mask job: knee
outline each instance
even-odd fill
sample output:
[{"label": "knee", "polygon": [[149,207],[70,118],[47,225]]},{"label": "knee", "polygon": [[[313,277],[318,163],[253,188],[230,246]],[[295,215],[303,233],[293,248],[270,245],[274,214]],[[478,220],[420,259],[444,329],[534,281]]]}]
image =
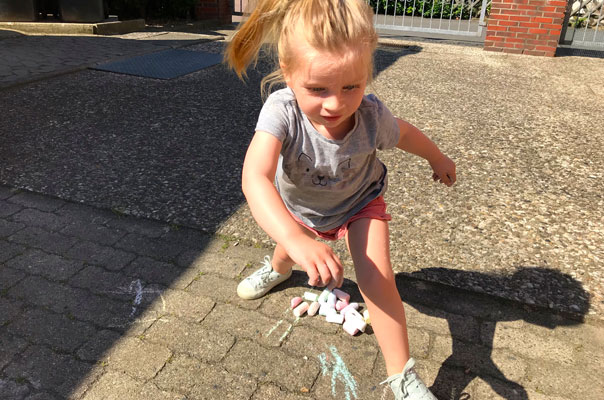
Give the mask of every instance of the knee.
[{"label": "knee", "polygon": [[356,266],[357,276],[357,281],[361,290],[366,293],[370,292],[383,290],[386,286],[390,286],[394,284],[394,274],[390,265],[379,267],[372,262],[368,262],[358,266]]}]

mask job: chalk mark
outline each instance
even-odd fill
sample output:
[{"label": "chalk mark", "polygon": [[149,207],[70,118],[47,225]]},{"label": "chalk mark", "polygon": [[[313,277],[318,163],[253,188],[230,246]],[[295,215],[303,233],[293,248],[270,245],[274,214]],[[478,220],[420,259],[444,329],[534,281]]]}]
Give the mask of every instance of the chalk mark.
[{"label": "chalk mark", "polygon": [[320,354],[318,358],[321,364],[322,374],[324,376],[331,374],[331,379],[332,393],[333,397],[336,397],[336,388],[338,380],[344,384],[345,396],[346,400],[358,399],[357,389],[357,385],[356,381],[346,366],[343,360],[338,353],[336,347],[332,345],[329,348],[333,360],[325,353]]}]

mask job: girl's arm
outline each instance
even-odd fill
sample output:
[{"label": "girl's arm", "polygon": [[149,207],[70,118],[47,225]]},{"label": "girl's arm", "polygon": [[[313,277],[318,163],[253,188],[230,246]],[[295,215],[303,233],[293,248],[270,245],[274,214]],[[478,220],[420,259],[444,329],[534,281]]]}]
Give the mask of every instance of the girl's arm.
[{"label": "girl's arm", "polygon": [[274,136],[266,132],[258,131],[254,136],[248,148],[243,166],[242,181],[242,188],[247,200],[253,216],[264,231],[283,247],[292,260],[299,265],[308,273],[310,286],[341,286],[343,279],[343,270],[340,260],[326,244],[318,242],[309,237],[304,228],[291,217],[273,183],[278,163],[282,143]]},{"label": "girl's arm", "polygon": [[397,119],[400,133],[399,140],[397,146],[400,149],[419,156],[428,161],[433,170],[433,178],[449,186],[453,185],[456,179],[455,163],[440,151],[436,145],[416,127],[405,121]]}]

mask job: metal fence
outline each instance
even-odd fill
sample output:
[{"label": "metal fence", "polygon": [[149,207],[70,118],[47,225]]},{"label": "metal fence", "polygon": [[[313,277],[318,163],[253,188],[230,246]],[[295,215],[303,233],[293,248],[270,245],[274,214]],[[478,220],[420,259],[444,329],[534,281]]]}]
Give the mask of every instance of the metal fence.
[{"label": "metal fence", "polygon": [[579,47],[584,47],[592,49],[604,50],[604,0],[579,0],[573,2],[567,13],[561,38],[561,43]]},{"label": "metal fence", "polygon": [[492,0],[369,0],[369,4],[374,8],[375,16],[375,26],[379,29],[446,34],[462,36],[481,36],[486,23],[485,18]]}]

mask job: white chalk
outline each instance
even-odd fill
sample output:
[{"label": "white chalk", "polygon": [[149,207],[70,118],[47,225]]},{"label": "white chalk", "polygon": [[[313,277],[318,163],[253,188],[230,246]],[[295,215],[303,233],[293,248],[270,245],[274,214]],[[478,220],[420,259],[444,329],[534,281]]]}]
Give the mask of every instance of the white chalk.
[{"label": "white chalk", "polygon": [[329,293],[326,303],[330,305],[331,307],[335,308],[337,301],[337,296],[333,293]]},{"label": "white chalk", "polygon": [[314,302],[312,302],[307,312],[309,316],[313,316],[316,315],[319,310],[320,306],[320,303],[316,301]]},{"label": "white chalk", "polygon": [[342,324],[344,321],[344,316],[336,312],[331,312],[326,315],[326,321],[332,323]]},{"label": "white chalk", "polygon": [[357,329],[362,332],[364,332],[367,325],[364,320],[360,315],[361,314],[354,315],[353,311],[348,313],[346,314],[345,319],[346,322],[349,322],[350,325],[355,327]]},{"label": "white chalk", "polygon": [[343,330],[352,336],[354,336],[359,331],[355,324],[351,321],[345,321],[343,324]]},{"label": "white chalk", "polygon": [[333,306],[332,308],[329,304],[325,303],[320,303],[319,315],[323,316],[327,316],[330,313],[337,313],[337,312]]},{"label": "white chalk", "polygon": [[304,303],[299,304],[293,311],[294,316],[299,317],[303,315],[309,308],[309,304],[306,302],[302,302]]},{"label": "white chalk", "polygon": [[314,302],[318,300],[319,295],[315,293],[306,291],[303,296],[304,300],[311,301],[309,302]]},{"label": "white chalk", "polygon": [[344,315],[345,319],[358,319],[364,322],[364,318],[362,316],[357,310],[353,309],[348,309],[346,313],[341,313]]},{"label": "white chalk", "polygon": [[350,298],[350,295],[347,293],[341,290],[336,288],[337,289],[333,289],[333,293],[337,296],[337,298],[346,302],[349,302]]}]

